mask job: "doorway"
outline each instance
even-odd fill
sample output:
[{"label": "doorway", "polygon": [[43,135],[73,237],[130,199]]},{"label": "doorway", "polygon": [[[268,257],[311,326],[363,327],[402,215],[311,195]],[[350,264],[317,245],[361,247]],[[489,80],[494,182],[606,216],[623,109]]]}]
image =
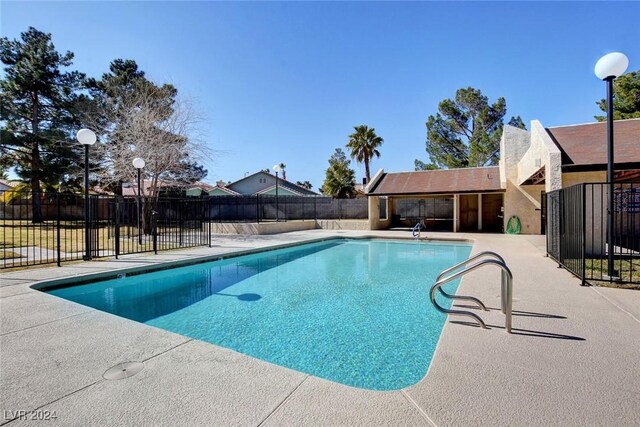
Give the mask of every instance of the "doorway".
[{"label": "doorway", "polygon": [[460,231],[467,232],[478,232],[478,194],[469,194],[467,195],[460,195],[459,201],[460,223]]},{"label": "doorway", "polygon": [[503,213],[503,194],[500,193],[496,194],[482,194],[482,231],[490,233],[499,233],[503,232],[503,226],[504,222]]}]

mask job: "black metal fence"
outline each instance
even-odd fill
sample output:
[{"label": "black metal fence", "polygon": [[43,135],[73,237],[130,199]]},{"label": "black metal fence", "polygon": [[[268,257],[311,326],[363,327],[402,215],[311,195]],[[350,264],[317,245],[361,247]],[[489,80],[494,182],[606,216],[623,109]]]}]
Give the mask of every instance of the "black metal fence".
[{"label": "black metal fence", "polygon": [[[265,222],[326,219],[368,219],[368,205],[366,199],[333,199],[329,197],[260,196],[215,196],[199,198],[163,198],[157,199],[129,197],[89,196],[89,220],[85,224],[85,204],[83,196],[63,193],[43,194],[40,200],[41,221],[33,222],[33,201],[30,197],[14,198],[8,193],[0,194],[0,219],[1,225],[0,268],[52,263],[60,264],[65,261],[118,256],[126,254],[166,250],[180,248],[211,245],[212,223],[221,222]],[[88,232],[89,248],[85,243]]]},{"label": "black metal fence", "polygon": [[282,196],[264,195],[256,196],[212,196],[204,199],[208,200],[211,220],[217,222],[259,222],[301,220],[334,219],[368,219],[368,203],[366,198],[358,199],[335,199],[327,197]]},{"label": "black metal fence", "polygon": [[640,283],[640,183],[614,183],[614,210],[613,214],[614,228],[613,236],[608,236],[607,227],[607,207],[608,183],[585,183],[546,193],[546,240],[547,253],[561,265],[582,279],[583,283],[614,280],[608,276],[608,253],[612,250],[615,275],[623,283]]}]

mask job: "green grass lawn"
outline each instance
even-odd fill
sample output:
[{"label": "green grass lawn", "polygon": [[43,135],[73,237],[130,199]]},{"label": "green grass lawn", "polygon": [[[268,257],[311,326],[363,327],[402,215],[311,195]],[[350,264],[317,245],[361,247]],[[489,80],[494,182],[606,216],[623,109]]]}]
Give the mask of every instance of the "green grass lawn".
[{"label": "green grass lawn", "polygon": [[0,260],[15,259],[20,258],[20,255],[17,253],[9,250],[1,249],[0,250]]},{"label": "green grass lawn", "polygon": [[[8,249],[23,246],[36,246],[52,250],[57,250],[58,236],[55,221],[45,222],[38,224],[33,224],[29,221],[13,221],[0,225],[0,237],[1,241],[0,248]],[[61,222],[60,236],[59,236],[61,251],[68,253],[78,253],[84,250],[85,229],[82,224],[66,222]],[[92,238],[98,242],[98,250],[114,250],[114,228],[100,227],[93,231]],[[127,239],[128,250],[136,252],[138,248],[138,240],[130,237],[137,237],[137,228],[120,226],[121,239]]]},{"label": "green grass lawn", "polygon": [[[4,260],[20,256],[11,249],[19,247],[34,246],[56,251],[59,239],[62,253],[80,254],[84,251],[85,231],[82,223],[72,222],[61,222],[59,238],[57,231],[57,225],[55,221],[44,222],[39,224],[33,224],[29,221],[7,221],[0,225],[0,250],[5,251]],[[120,253],[129,253],[147,251],[151,250],[153,245],[151,236],[143,235],[141,245],[138,238],[137,227],[125,226],[120,226]],[[95,248],[101,251],[115,251],[115,228],[103,226],[92,230],[92,240]],[[158,236],[158,250],[168,249],[177,246],[175,242],[180,231],[178,227],[161,227]],[[183,230],[184,237],[191,233],[197,233],[197,230]],[[168,237],[171,242],[164,241]]]},{"label": "green grass lawn", "polygon": [[[587,281],[591,284],[598,286],[633,289],[640,289],[640,259],[632,259],[630,260],[614,260],[614,269],[618,271],[623,282],[639,282],[637,284],[612,282],[604,280],[597,280],[591,279]],[[602,275],[606,275],[608,270],[608,261],[605,259],[586,259],[585,262],[586,277],[600,278]]]}]

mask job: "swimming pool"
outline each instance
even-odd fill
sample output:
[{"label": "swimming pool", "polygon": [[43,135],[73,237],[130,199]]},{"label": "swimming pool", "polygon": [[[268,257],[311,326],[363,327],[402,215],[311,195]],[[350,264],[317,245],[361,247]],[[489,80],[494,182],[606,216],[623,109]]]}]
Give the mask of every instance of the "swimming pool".
[{"label": "swimming pool", "polygon": [[[50,294],[126,318],[231,349],[273,363],[351,386],[376,390],[397,390],[421,381],[426,373],[445,321],[445,315],[436,311],[429,302],[428,291],[440,271],[468,257],[471,249],[470,244],[358,239],[334,239],[188,266],[63,288],[48,290]],[[445,286],[447,292],[454,292],[458,282]],[[449,308],[451,300],[442,300],[440,304]]]}]

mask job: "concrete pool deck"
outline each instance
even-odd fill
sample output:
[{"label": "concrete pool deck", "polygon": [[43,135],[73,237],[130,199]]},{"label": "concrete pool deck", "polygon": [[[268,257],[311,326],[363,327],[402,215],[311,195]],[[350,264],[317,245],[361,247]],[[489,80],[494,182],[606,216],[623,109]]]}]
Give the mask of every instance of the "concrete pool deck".
[{"label": "concrete pool deck", "polygon": [[[409,232],[344,232],[314,230],[267,236],[216,236],[213,248],[196,248],[164,253],[132,255],[121,258],[2,273],[0,288],[0,424],[14,425],[46,422],[22,420],[21,411],[26,411],[26,418],[54,410],[57,418],[49,423],[61,425],[456,425],[640,425],[640,295],[639,291],[579,286],[581,282],[544,255],[544,236],[520,236],[449,233],[427,233],[428,237],[474,239],[473,253],[491,249],[503,255],[514,274],[513,335],[504,332],[504,318],[499,309],[499,272],[491,267],[473,272],[464,278],[457,293],[479,297],[493,310],[478,313],[491,328],[486,331],[464,323],[466,318],[448,317],[428,374],[420,383],[400,391],[380,392],[352,388],[281,367],[217,346],[127,320],[30,289],[38,281],[105,272],[332,236],[362,236],[407,237]],[[130,378],[112,381],[103,379],[104,372],[115,365],[131,361],[144,362],[144,370]]]}]

